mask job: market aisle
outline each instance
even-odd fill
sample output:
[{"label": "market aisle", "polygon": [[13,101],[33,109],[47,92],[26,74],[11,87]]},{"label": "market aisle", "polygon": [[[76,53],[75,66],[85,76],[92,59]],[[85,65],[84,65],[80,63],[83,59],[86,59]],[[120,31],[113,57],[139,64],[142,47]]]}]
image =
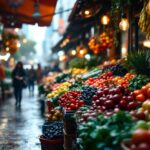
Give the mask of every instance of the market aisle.
[{"label": "market aisle", "polygon": [[[21,109],[16,109],[15,106],[15,101],[13,98],[5,100],[4,105],[3,103],[0,107],[0,150],[40,150],[40,146],[38,138],[41,132],[41,126],[43,123],[43,118],[41,117],[39,107],[40,109],[39,103],[37,99],[37,96],[31,97],[29,97],[28,91],[24,90],[23,94],[23,98],[22,105]],[[37,91],[36,94],[34,95],[37,95]]]}]

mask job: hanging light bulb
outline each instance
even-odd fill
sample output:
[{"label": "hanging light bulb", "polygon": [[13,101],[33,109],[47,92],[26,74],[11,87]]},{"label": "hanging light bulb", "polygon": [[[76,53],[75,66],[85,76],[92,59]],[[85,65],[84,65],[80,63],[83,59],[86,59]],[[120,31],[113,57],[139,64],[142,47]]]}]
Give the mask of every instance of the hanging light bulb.
[{"label": "hanging light bulb", "polygon": [[107,15],[103,15],[105,16],[102,16],[101,21],[102,24],[104,25],[108,25],[110,21],[110,19]]},{"label": "hanging light bulb", "polygon": [[129,28],[129,24],[128,20],[125,13],[124,15],[123,13],[122,18],[119,24],[119,26],[120,30],[125,31],[127,31]]},{"label": "hanging light bulb", "polygon": [[150,0],[149,0],[146,7],[146,11],[149,16],[150,14]]}]

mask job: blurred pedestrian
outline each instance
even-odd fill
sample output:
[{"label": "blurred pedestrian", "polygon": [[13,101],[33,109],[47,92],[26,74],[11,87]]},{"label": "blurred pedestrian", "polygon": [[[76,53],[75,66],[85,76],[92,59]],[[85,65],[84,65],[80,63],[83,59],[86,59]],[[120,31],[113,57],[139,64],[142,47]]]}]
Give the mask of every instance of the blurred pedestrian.
[{"label": "blurred pedestrian", "polygon": [[25,77],[25,69],[24,71],[22,62],[18,62],[15,67],[12,73],[13,85],[14,89],[14,93],[16,101],[16,106],[21,106],[22,96],[22,91],[25,86],[26,86]]},{"label": "blurred pedestrian", "polygon": [[34,85],[36,78],[36,73],[33,66],[31,66],[31,68],[28,73],[28,85],[29,93],[32,97],[34,94]]},{"label": "blurred pedestrian", "polygon": [[38,67],[36,71],[37,84],[40,84],[42,80],[43,75],[41,66],[42,65],[38,64]]},{"label": "blurred pedestrian", "polygon": [[59,64],[57,62],[54,66],[53,68],[52,66],[51,72],[60,72],[63,71],[59,68]]}]

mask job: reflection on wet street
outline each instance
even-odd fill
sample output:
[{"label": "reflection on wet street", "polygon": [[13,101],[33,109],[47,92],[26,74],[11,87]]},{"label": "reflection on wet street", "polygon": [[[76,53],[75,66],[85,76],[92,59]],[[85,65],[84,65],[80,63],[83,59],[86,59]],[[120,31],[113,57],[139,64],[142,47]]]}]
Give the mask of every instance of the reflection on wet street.
[{"label": "reflection on wet street", "polygon": [[38,138],[41,133],[41,128],[44,119],[41,117],[40,110],[39,102],[37,98],[37,94],[36,93],[34,97],[30,97],[27,90],[24,90],[23,95],[22,105],[20,109],[15,107],[15,102],[14,98],[8,99],[5,100],[0,106],[0,150],[40,150],[40,145],[39,140]]}]

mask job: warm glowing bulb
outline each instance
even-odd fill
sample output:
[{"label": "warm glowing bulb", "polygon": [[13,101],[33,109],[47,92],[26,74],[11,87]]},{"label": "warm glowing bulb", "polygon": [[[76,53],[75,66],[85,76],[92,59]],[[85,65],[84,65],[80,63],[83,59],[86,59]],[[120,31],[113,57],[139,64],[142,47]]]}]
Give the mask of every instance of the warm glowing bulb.
[{"label": "warm glowing bulb", "polygon": [[150,0],[149,1],[146,7],[146,11],[150,16]]},{"label": "warm glowing bulb", "polygon": [[80,50],[79,54],[80,53],[82,56],[84,54],[84,50]]},{"label": "warm glowing bulb", "polygon": [[90,13],[90,11],[89,10],[85,10],[84,14],[85,12],[85,15],[89,15]]},{"label": "warm glowing bulb", "polygon": [[150,40],[146,40],[143,42],[143,46],[146,46],[144,47],[150,48]]},{"label": "warm glowing bulb", "polygon": [[72,50],[71,53],[71,55],[74,55],[72,56],[76,55],[76,50]]},{"label": "warm glowing bulb", "polygon": [[110,20],[111,19],[107,16],[105,15],[101,18],[101,22],[104,26],[105,25],[109,24]]},{"label": "warm glowing bulb", "polygon": [[120,23],[119,24],[119,28],[123,31],[125,31],[129,29],[129,23],[127,19],[126,18],[122,18]]}]

